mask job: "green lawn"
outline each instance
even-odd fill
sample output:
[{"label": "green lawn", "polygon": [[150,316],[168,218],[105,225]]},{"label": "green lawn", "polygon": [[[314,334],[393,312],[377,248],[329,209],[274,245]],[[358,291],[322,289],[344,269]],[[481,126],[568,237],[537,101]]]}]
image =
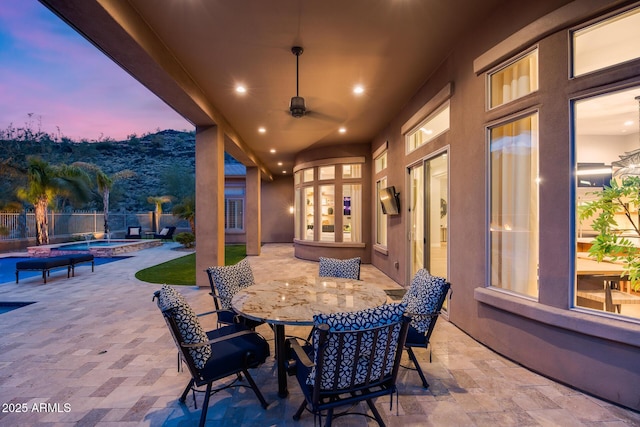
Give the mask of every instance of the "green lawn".
[{"label": "green lawn", "polygon": [[[179,285],[195,285],[195,278],[196,274],[195,265],[195,253],[194,253],[138,271],[134,276],[139,280],[151,283]],[[246,245],[227,245],[225,248],[225,265],[231,265],[235,264],[246,257]]]}]

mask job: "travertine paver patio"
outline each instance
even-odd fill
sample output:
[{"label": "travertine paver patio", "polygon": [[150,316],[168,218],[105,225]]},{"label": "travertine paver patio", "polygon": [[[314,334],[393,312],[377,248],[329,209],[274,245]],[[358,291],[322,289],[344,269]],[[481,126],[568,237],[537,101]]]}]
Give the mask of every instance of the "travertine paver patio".
[{"label": "travertine paver patio", "polygon": [[[188,426],[197,424],[201,410],[194,410],[192,396],[182,406],[177,399],[189,377],[187,372],[176,372],[176,350],[163,320],[151,296],[159,286],[138,281],[134,275],[139,269],[181,256],[185,253],[172,250],[177,244],[165,244],[161,247],[135,252],[131,258],[97,267],[93,274],[88,266],[78,268],[75,278],[67,279],[65,273],[54,273],[44,286],[40,277],[21,279],[19,286],[11,282],[0,285],[0,301],[38,301],[31,305],[0,316],[0,426],[140,426]],[[377,403],[390,426],[621,426],[640,425],[640,415],[583,394],[528,371],[485,348],[446,321],[439,321],[432,339],[433,363],[428,363],[428,352],[419,350],[431,386],[429,390],[422,390],[417,373],[401,369],[399,407],[389,411],[389,399],[381,399]],[[290,419],[302,399],[294,379],[289,379],[290,397],[278,399],[273,357],[255,372],[256,379],[271,406],[264,412],[249,389],[235,389],[212,396],[208,418],[208,426],[312,426],[314,418],[306,413],[298,423]],[[288,277],[317,273],[317,263],[294,259],[291,244],[264,245],[262,256],[249,258],[257,281],[273,277]],[[206,288],[179,287],[198,313],[212,309],[212,302]],[[363,265],[362,278],[387,289],[398,286],[371,265]],[[364,426],[373,424],[362,417],[346,417],[335,421],[334,426]],[[257,329],[272,341],[272,333],[267,325]],[[214,327],[214,319],[205,319],[207,327]],[[27,410],[18,414],[16,407]]]}]

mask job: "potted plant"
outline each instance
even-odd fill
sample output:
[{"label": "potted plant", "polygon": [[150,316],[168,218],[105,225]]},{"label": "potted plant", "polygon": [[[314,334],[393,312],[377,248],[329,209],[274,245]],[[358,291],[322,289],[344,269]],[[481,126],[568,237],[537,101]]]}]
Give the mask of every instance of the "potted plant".
[{"label": "potted plant", "polygon": [[595,200],[587,202],[579,208],[579,217],[581,221],[593,218],[592,228],[598,233],[594,239],[588,253],[599,262],[605,260],[614,262],[621,261],[624,267],[623,275],[628,276],[632,287],[636,291],[640,290],[640,248],[627,236],[622,236],[617,226],[616,215],[623,214],[631,225],[634,235],[640,240],[640,222],[639,213],[631,210],[640,208],[640,176],[629,176],[619,180],[614,179],[600,191],[595,192],[590,194],[597,196]]}]

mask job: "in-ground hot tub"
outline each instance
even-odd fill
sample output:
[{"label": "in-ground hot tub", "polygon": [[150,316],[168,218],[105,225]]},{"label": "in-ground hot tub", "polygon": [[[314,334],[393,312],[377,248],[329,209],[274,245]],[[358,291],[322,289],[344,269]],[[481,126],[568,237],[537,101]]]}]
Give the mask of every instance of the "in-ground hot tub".
[{"label": "in-ground hot tub", "polygon": [[44,257],[83,253],[88,253],[92,254],[96,257],[111,257],[148,248],[162,245],[162,241],[155,239],[125,240],[112,239],[108,240],[96,240],[72,242],[66,243],[28,247],[28,252],[31,257]]}]

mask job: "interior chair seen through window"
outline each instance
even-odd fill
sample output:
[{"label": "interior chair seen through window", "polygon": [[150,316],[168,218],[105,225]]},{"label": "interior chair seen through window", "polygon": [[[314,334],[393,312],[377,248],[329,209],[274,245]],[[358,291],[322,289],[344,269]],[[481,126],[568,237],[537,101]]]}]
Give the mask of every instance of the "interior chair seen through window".
[{"label": "interior chair seen through window", "polygon": [[[298,421],[305,409],[309,411],[322,422],[322,417],[326,416],[325,426],[330,426],[334,418],[346,415],[362,415],[376,420],[381,427],[385,425],[372,400],[378,397],[388,395],[392,406],[394,392],[397,393],[396,382],[403,347],[410,320],[404,314],[406,305],[402,304],[390,304],[357,312],[314,316],[313,345],[302,347],[294,337],[289,339],[295,364],[295,374],[305,398],[293,418]],[[351,406],[362,401],[366,402],[372,414],[351,412],[334,413],[334,409],[345,406]]]},{"label": "interior chair seen through window", "polygon": [[424,388],[429,388],[428,383],[413,350],[414,346],[427,349],[434,328],[451,285],[444,278],[430,275],[426,269],[421,269],[415,275],[408,290],[401,301],[407,305],[407,313],[411,318],[411,322],[405,345],[406,350],[420,377]]},{"label": "interior chair seen through window", "polygon": [[[164,285],[153,294],[158,307],[161,311],[179,352],[179,356],[187,363],[191,378],[179,399],[180,403],[185,403],[189,390],[193,391],[195,408],[197,409],[195,396],[196,392],[205,392],[199,425],[204,426],[211,395],[231,387],[251,387],[264,410],[268,405],[248,370],[263,364],[270,353],[268,344],[262,336],[240,324],[227,326],[205,333],[198,318],[182,295],[170,286]],[[228,377],[235,377],[214,390],[213,383]],[[248,381],[248,385],[238,383],[242,379],[241,372]],[[195,389],[206,385],[206,391]]]}]

